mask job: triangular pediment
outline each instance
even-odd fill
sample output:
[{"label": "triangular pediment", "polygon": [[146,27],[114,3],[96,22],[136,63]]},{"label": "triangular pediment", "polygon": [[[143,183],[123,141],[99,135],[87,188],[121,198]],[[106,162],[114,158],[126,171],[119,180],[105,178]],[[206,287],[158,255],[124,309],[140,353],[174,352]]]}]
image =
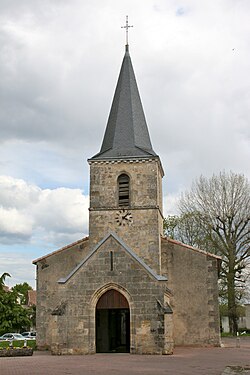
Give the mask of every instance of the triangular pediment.
[{"label": "triangular pediment", "polygon": [[98,251],[105,242],[111,238],[113,238],[131,258],[135,261],[153,278],[158,281],[167,281],[167,277],[159,275],[142,260],[136,253],[123,242],[123,240],[118,237],[115,233],[111,232],[110,232],[102,239],[88,255],[88,256],[83,259],[67,276],[58,280],[59,285],[60,284],[64,284],[83,267],[86,265],[87,261],[91,259]]}]

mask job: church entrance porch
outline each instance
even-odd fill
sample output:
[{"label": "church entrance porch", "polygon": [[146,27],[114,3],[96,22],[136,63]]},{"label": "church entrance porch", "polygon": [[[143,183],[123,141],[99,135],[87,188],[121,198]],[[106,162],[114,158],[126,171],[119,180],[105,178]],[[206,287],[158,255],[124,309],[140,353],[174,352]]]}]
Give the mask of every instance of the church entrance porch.
[{"label": "church entrance porch", "polygon": [[121,353],[130,352],[130,314],[129,305],[127,299],[120,293],[116,290],[112,289],[102,295],[98,301],[96,307],[96,353]]}]

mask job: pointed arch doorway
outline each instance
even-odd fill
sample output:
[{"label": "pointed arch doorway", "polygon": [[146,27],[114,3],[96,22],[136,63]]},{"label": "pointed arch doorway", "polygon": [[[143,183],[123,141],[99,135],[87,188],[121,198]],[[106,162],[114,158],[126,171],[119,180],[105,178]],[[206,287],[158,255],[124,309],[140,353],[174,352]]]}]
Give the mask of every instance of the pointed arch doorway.
[{"label": "pointed arch doorway", "polygon": [[111,289],[104,293],[99,299],[96,306],[96,353],[121,353],[130,352],[130,311],[128,302],[124,295],[114,289]]}]

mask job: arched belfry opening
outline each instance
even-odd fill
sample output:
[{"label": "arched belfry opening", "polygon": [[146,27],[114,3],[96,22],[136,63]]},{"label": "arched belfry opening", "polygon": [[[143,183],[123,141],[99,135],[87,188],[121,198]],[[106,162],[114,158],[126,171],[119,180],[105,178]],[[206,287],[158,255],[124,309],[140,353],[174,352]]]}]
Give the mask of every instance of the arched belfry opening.
[{"label": "arched belfry opening", "polygon": [[119,207],[126,207],[130,205],[130,179],[128,175],[126,174],[121,174],[118,178],[118,203]]},{"label": "arched belfry opening", "polygon": [[130,311],[127,299],[118,291],[114,289],[110,289],[100,297],[96,305],[96,353],[123,353],[130,352]]}]

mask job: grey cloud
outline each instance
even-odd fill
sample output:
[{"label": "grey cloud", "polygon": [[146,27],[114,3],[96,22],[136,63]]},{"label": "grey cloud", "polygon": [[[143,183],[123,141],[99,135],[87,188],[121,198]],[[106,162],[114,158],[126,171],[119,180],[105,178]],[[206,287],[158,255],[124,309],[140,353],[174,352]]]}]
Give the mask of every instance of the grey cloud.
[{"label": "grey cloud", "polygon": [[88,232],[88,212],[89,200],[88,196],[84,196],[79,189],[68,189],[64,188],[50,189],[42,189],[29,184],[22,180],[4,176],[0,176],[0,242],[4,244],[13,244],[28,243],[31,241],[42,241],[47,242],[49,237],[49,242],[56,244],[61,243],[61,238],[76,239],[81,232],[81,237]]},{"label": "grey cloud", "polygon": [[26,244],[30,241],[31,235],[29,235],[21,233],[12,233],[8,232],[0,231],[0,243],[5,245],[22,244]]},{"label": "grey cloud", "polygon": [[[230,0],[213,1],[187,0],[179,4],[175,1],[156,0],[119,2],[114,0],[105,1],[59,0],[1,0],[0,8],[0,175],[5,175],[14,180],[23,180],[24,186],[16,190],[12,186],[0,187],[0,201],[1,243],[8,243],[8,258],[1,269],[4,273],[10,266],[18,282],[27,281],[27,277],[34,278],[33,266],[29,265],[32,258],[18,257],[17,244],[25,244],[25,254],[34,247],[43,247],[38,256],[78,239],[88,233],[88,197],[89,171],[86,159],[94,155],[100,148],[123,55],[125,34],[121,27],[128,13],[134,26],[130,34],[130,50],[154,150],[160,155],[166,175],[163,181],[164,193],[164,214],[176,213],[176,200],[181,191],[189,187],[192,180],[201,174],[210,175],[224,169],[243,173],[250,179],[249,89],[250,31],[249,16],[250,2]],[[75,195],[80,197],[79,188],[84,191],[79,203],[75,202]],[[61,209],[64,201],[69,202],[64,213]],[[68,191],[60,194],[59,187],[68,187]],[[13,220],[17,223],[14,229]]]},{"label": "grey cloud", "polygon": [[[178,9],[187,11],[185,17],[175,17],[176,3],[160,1],[155,5],[153,1],[148,3],[139,15],[140,1],[136,6],[129,0],[127,6],[134,8],[133,19],[136,23],[131,36],[131,54],[154,148],[160,155],[167,174],[171,179],[169,189],[174,190],[189,184],[197,175],[215,172],[219,169],[241,169],[249,176],[248,150],[249,144],[249,97],[248,93],[249,81],[248,71],[250,30],[245,18],[250,5],[230,1],[223,1],[216,5],[208,1],[188,0]],[[121,19],[118,5],[111,1],[105,6],[96,1],[87,4],[79,1],[66,2],[54,1],[35,1],[13,2],[3,4],[1,16],[5,23],[2,35],[5,60],[0,61],[0,70],[5,78],[1,84],[0,142],[5,140],[5,145],[14,140],[31,143],[34,154],[41,156],[38,165],[41,169],[44,144],[48,146],[48,156],[53,147],[55,158],[44,157],[45,184],[58,181],[65,164],[65,176],[72,176],[71,170],[81,176],[87,186],[88,175],[87,166],[75,168],[75,158],[85,159],[96,153],[100,147],[122,58],[121,36],[116,28]],[[107,14],[113,9],[112,21],[107,25]],[[5,25],[16,20],[16,30]],[[8,59],[12,61],[11,70],[8,65]],[[232,44],[237,47],[232,55]],[[148,15],[152,24],[148,28]],[[35,168],[30,165],[32,175]]]}]

